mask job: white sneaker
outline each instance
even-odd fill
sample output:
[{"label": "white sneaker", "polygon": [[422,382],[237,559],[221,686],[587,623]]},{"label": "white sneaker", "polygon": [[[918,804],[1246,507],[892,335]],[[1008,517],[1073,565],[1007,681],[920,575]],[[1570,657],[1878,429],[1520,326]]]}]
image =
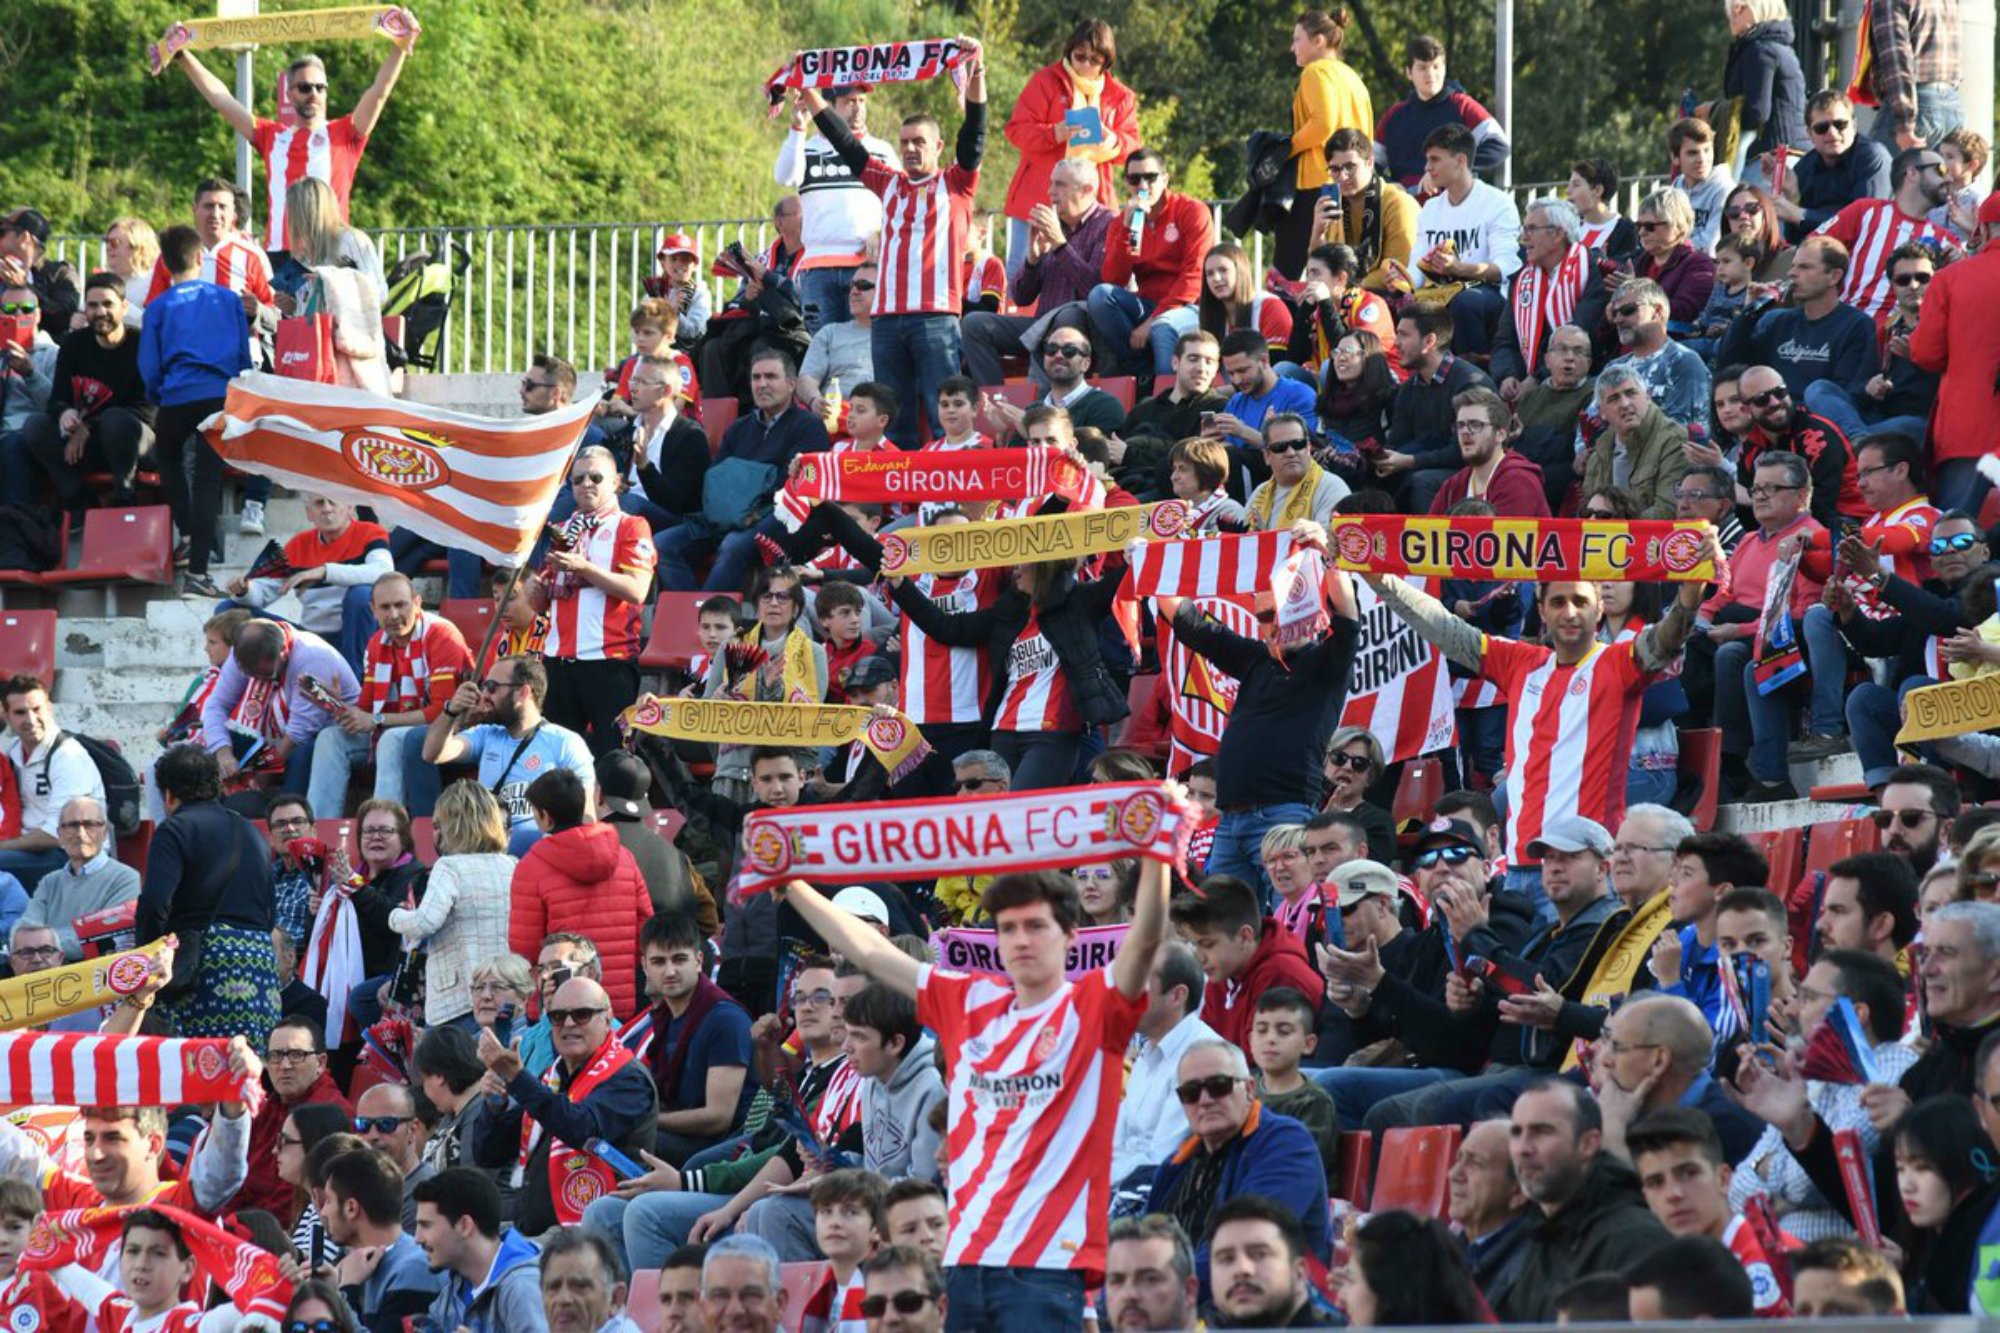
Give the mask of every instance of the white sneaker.
[{"label": "white sneaker", "polygon": [[265,505],[261,502],[247,499],[243,505],[238,527],[239,534],[249,536],[261,536],[265,534]]}]

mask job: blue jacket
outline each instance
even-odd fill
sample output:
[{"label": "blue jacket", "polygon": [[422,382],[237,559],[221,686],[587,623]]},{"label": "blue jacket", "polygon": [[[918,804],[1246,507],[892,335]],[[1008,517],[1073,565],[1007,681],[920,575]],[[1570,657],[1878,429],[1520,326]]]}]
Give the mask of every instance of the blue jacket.
[{"label": "blue jacket", "polygon": [[504,1230],[489,1273],[476,1287],[455,1271],[446,1272],[444,1286],[429,1310],[432,1327],[440,1330],[465,1328],[472,1333],[546,1333],[547,1327],[539,1280],[539,1250],[516,1230]]},{"label": "blue jacket", "polygon": [[[1269,1198],[1295,1213],[1303,1225],[1309,1249],[1323,1263],[1331,1257],[1331,1231],[1328,1213],[1328,1189],[1321,1152],[1311,1134],[1300,1121],[1268,1110],[1261,1103],[1253,1102],[1241,1133],[1223,1150],[1226,1159],[1214,1198],[1216,1207],[1236,1197],[1253,1194]],[[1189,1176],[1195,1157],[1205,1150],[1200,1139],[1191,1135],[1174,1154],[1157,1168],[1149,1195],[1149,1210],[1174,1215],[1174,1197]],[[1209,1250],[1204,1225],[1192,1229],[1199,1241],[1196,1268],[1206,1289]]]},{"label": "blue jacket", "polygon": [[147,317],[141,332],[139,359],[148,399],[164,407],[222,398],[231,379],[251,366],[249,347],[250,329],[239,297],[217,284],[194,279],[171,286],[147,307]]},{"label": "blue jacket", "polygon": [[1891,198],[1891,154],[1883,145],[1868,137],[1857,136],[1849,150],[1829,167],[1815,150],[1800,155],[1792,166],[1799,193],[1799,203],[1804,214],[1803,222],[1785,224],[1786,238],[1796,244],[1849,203],[1866,198]]}]

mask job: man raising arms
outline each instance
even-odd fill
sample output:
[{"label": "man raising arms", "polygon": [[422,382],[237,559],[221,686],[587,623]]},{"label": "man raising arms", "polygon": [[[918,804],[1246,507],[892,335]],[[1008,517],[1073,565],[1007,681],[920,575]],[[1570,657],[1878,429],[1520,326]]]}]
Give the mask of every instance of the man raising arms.
[{"label": "man raising arms", "polygon": [[1082,915],[1073,882],[1061,871],[1003,874],[986,889],[981,908],[995,923],[1008,984],[916,962],[800,880],[776,890],[834,950],[886,985],[917,998],[919,1020],[958,1054],[949,1071],[950,1213],[947,1292],[955,1325],[1080,1330],[1084,1289],[1103,1280],[1111,1189],[1110,1161],[1125,1049],[1144,1009],[1147,981],[1167,928],[1168,874],[1162,862],[1142,861],[1131,928],[1109,967],[1071,982],[1063,968]]}]

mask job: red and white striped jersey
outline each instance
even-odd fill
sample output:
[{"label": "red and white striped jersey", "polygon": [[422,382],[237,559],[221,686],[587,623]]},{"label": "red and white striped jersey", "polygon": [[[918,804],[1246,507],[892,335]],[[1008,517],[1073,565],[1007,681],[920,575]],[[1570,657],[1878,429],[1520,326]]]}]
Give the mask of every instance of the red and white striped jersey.
[{"label": "red and white striped jersey", "polygon": [[1944,249],[1959,249],[1956,235],[1924,218],[1912,218],[1899,212],[1892,200],[1864,199],[1848,204],[1818,229],[1818,233],[1841,241],[1851,253],[1841,299],[1874,319],[1889,307],[1894,299],[1889,257],[1896,248],[1911,242],[1923,242]]},{"label": "red and white striped jersey", "polygon": [[[992,683],[989,656],[982,648],[955,647],[935,641],[905,615],[900,622],[903,647],[901,690],[902,710],[917,726],[978,724],[982,720],[985,699]],[[952,579],[942,574],[926,574],[915,580],[918,589],[944,612],[967,613],[989,605],[998,592],[1000,570],[972,570]]]},{"label": "red and white striped jersey", "polygon": [[[272,271],[266,253],[241,235],[231,235],[211,249],[204,249],[200,274],[201,280],[214,283],[238,294],[249,292],[265,305],[273,304]],[[156,259],[146,300],[149,304],[173,284],[162,260]]]},{"label": "red and white striped jersey", "polygon": [[[1355,583],[1355,596],[1360,628],[1347,697],[1339,725],[1365,727],[1374,735],[1391,762],[1399,762],[1456,743],[1456,721],[1452,685],[1442,654],[1419,638],[1409,624],[1393,614],[1365,583]],[[1414,578],[1407,580],[1421,591],[1434,594],[1433,580]]]},{"label": "red and white striped jersey", "polygon": [[974,303],[990,295],[998,298],[997,314],[1013,314],[1016,309],[1009,299],[1004,260],[995,255],[990,254],[977,263],[968,254],[961,262],[961,282],[964,298],[969,303]]},{"label": "red and white striped jersey", "polygon": [[[1879,549],[1879,566],[1882,571],[1918,585],[1933,575],[1928,546],[1942,512],[1924,496],[1917,496],[1888,512],[1878,511],[1863,522],[1859,535],[1864,542]],[[1850,572],[1842,577],[1845,586],[1855,598],[1858,610],[1874,619],[1886,618],[1892,611],[1883,604],[1872,583]],[[1830,535],[1821,539],[1830,545],[1834,540]]]},{"label": "red and white striped jersey", "polygon": [[1008,653],[1006,689],[993,724],[993,731],[1068,732],[1080,730],[1082,723],[1057,653],[1040,628],[1038,611],[1032,610]]},{"label": "red and white striped jersey", "polygon": [[882,199],[884,214],[879,253],[878,283],[872,315],[876,318],[902,314],[942,314],[959,317],[963,295],[961,263],[979,172],[967,172],[954,162],[920,181],[913,181],[900,170],[872,158],[862,173],[862,182]]},{"label": "red and white striped jersey", "polygon": [[[640,649],[643,602],[624,602],[589,584],[572,584],[566,579],[549,607],[549,626],[543,650],[546,659],[599,660],[636,658]],[[584,537],[577,550],[594,565],[618,573],[653,573],[657,557],[647,522],[639,516],[620,513],[614,522],[603,522]]]},{"label": "red and white striped jersey", "polygon": [[347,220],[353,179],[368,139],[356,132],[352,116],[343,116],[308,132],[301,125],[286,126],[277,121],[258,118],[252,143],[264,162],[267,174],[268,216],[265,238],[272,248],[289,248],[286,226],[286,192],[292,184],[309,177],[327,181],[335,194],[342,222]]},{"label": "red and white striped jersey", "polygon": [[1507,851],[1513,866],[1538,864],[1525,850],[1551,820],[1578,814],[1615,829],[1624,811],[1627,771],[1644,689],[1656,678],[1639,666],[1633,639],[1609,645],[1595,644],[1575,666],[1559,667],[1551,648],[1485,635],[1481,674],[1512,700],[1506,745]]},{"label": "red and white striped jersey", "polygon": [[1125,1052],[1145,1007],[1145,998],[1128,999],[1114,987],[1108,966],[1065,985],[1038,1006],[1020,1008],[1006,979],[953,972],[927,965],[919,968],[918,1017],[956,1057],[950,1063],[948,1095],[949,1233],[945,1264],[1079,1270],[1091,1285],[1102,1279],[1111,1197],[1112,1138],[1122,1091]]},{"label": "red and white striped jersey", "polygon": [[1774,1271],[1771,1259],[1742,1215],[1736,1214],[1728,1223],[1721,1238],[1744,1269],[1751,1282],[1755,1315],[1766,1318],[1791,1318],[1792,1312]]}]

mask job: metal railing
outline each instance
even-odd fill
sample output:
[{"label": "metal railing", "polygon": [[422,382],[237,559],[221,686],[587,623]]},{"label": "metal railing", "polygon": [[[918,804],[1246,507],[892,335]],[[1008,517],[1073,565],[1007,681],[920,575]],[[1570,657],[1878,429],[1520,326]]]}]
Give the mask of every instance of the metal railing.
[{"label": "metal railing", "polygon": [[[645,278],[653,273],[654,242],[663,229],[691,232],[705,264],[733,240],[757,254],[771,242],[769,219],[737,219],[670,223],[572,223],[380,229],[370,233],[388,271],[409,256],[462,246],[473,260],[467,274],[456,285],[440,351],[439,373],[518,373],[536,352],[553,352],[586,372],[614,365],[630,351],[628,320]],[[52,239],[51,252],[86,273],[103,262],[100,237],[65,236]],[[1664,178],[1652,177],[1625,182],[1620,205],[1627,216]],[[1564,181],[1516,185],[1510,190],[1519,205],[1564,192]],[[1255,273],[1265,271],[1268,237],[1256,233],[1245,239]],[[708,277],[712,306],[718,310],[734,290],[734,281]],[[1218,228],[1227,202],[1211,203]],[[1004,243],[1004,228],[996,227],[995,243]]]}]

